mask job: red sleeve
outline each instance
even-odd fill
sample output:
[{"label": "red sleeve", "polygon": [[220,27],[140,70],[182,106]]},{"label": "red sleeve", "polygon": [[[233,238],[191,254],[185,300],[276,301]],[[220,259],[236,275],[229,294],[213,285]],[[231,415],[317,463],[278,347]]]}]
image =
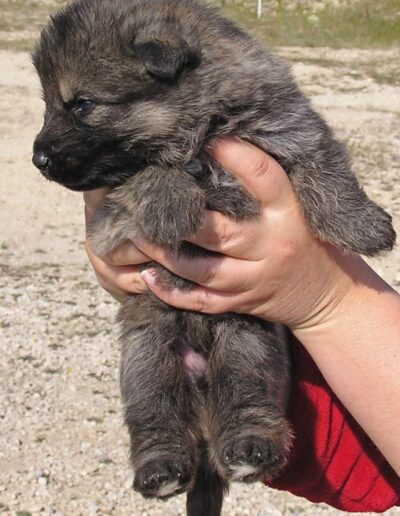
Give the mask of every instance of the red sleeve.
[{"label": "red sleeve", "polygon": [[325,381],[311,358],[299,342],[293,342],[293,387],[288,416],[295,433],[295,440],[287,468],[281,477],[267,485],[278,489],[285,490],[314,502],[324,502],[343,511],[356,512],[381,512],[400,504],[400,479],[371,441],[336,397]]}]

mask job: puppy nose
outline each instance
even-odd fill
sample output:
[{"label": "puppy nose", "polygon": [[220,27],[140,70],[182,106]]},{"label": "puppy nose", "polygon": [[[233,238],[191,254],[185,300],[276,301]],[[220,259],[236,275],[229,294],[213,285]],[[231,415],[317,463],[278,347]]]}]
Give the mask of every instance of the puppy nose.
[{"label": "puppy nose", "polygon": [[32,159],[33,164],[40,170],[46,170],[49,168],[50,162],[50,158],[42,151],[36,151],[38,152],[34,152]]}]

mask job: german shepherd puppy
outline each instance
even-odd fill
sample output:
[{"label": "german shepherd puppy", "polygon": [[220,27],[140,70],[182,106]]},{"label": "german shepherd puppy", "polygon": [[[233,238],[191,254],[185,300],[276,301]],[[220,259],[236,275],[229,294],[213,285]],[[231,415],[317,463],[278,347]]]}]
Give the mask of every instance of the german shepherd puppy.
[{"label": "german shepherd puppy", "polygon": [[[298,88],[285,65],[211,7],[189,0],[77,0],[53,17],[41,35],[33,59],[42,84],[46,108],[43,127],[34,144],[33,161],[45,177],[77,192],[104,186],[114,187],[91,223],[89,235],[95,251],[102,256],[136,234],[177,251],[194,255],[204,252],[184,242],[186,237],[201,227],[205,208],[216,210],[237,219],[256,217],[260,208],[245,190],[202,150],[210,136],[233,134],[258,146],[278,160],[288,174],[313,234],[345,251],[371,255],[392,248],[395,238],[390,216],[368,198],[353,175],[345,149],[333,137],[331,131]],[[208,315],[170,308],[150,294],[129,296],[120,311],[122,355],[120,374],[126,422],[131,438],[131,458],[135,471],[134,488],[146,496],[164,498],[188,490],[187,508],[190,515],[214,516],[220,514],[224,489],[230,480],[250,482],[279,475],[285,466],[293,437],[285,413],[289,389],[289,360],[285,344],[273,324],[248,316],[232,314]],[[162,281],[185,288],[192,285],[159,268]]]}]

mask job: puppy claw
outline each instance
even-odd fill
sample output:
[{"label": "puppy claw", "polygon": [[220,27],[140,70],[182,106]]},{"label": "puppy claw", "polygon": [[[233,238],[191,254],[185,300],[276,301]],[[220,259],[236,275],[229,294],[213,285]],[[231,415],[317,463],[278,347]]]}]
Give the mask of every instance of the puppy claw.
[{"label": "puppy claw", "polygon": [[145,497],[167,498],[178,493],[185,491],[189,484],[191,477],[190,473],[186,465],[180,463],[174,458],[157,458],[144,463],[136,472],[133,484],[134,490],[139,492]]},{"label": "puppy claw", "polygon": [[270,478],[274,477],[283,467],[286,463],[285,451],[278,446],[275,442],[255,436],[242,436],[228,444],[224,452],[225,466],[228,471],[228,476],[233,480],[237,480],[245,482],[253,482],[266,476]]}]

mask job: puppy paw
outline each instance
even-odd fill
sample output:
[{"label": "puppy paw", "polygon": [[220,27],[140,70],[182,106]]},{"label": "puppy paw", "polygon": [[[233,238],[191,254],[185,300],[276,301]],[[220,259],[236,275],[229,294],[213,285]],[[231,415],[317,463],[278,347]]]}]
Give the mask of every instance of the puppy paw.
[{"label": "puppy paw", "polygon": [[[341,232],[338,231],[339,236],[338,245],[355,253],[367,256],[374,256],[383,251],[390,251],[394,246],[396,239],[396,234],[393,227],[391,216],[370,200],[364,206],[364,212],[357,217],[347,218],[347,221],[343,220],[342,228],[346,228]],[[340,233],[342,233],[342,239],[340,240]]]},{"label": "puppy paw", "polygon": [[292,179],[293,185],[298,196],[307,222],[314,233],[322,240],[328,242],[345,251],[369,256],[373,256],[383,251],[387,251],[393,248],[396,238],[390,215],[369,198],[360,186],[345,162],[339,160],[342,166],[332,166],[333,159],[324,167],[315,163],[305,169],[300,166],[293,168]]},{"label": "puppy paw", "polygon": [[123,209],[132,219],[137,232],[155,243],[178,249],[180,242],[200,228],[203,221],[205,206],[205,194],[193,177],[183,170],[176,168],[163,168],[151,166],[129,179],[124,185],[115,189],[109,196],[113,203]]},{"label": "puppy paw", "polygon": [[187,195],[178,194],[170,199],[165,199],[163,203],[151,201],[141,204],[140,216],[140,225],[143,232],[151,241],[177,249],[179,249],[181,242],[190,235],[196,232],[201,226],[203,221],[205,205],[204,196],[203,192],[199,188],[192,191],[187,191]]},{"label": "puppy paw", "polygon": [[388,251],[392,249],[396,240],[396,234],[393,228],[390,215],[381,208],[368,199],[364,199],[365,203],[359,202],[356,213],[344,210],[328,215],[322,220],[318,220],[314,217],[310,216],[310,223],[311,227],[314,231],[322,240],[327,241],[347,252],[352,252],[366,256],[373,256],[378,254],[383,251]]},{"label": "puppy paw", "polygon": [[145,497],[167,498],[174,495],[182,492],[187,489],[191,479],[191,475],[188,467],[184,464],[174,457],[162,457],[149,460],[136,470],[133,486],[134,490],[139,492]]},{"label": "puppy paw", "polygon": [[246,435],[232,440],[223,450],[223,463],[227,471],[228,477],[233,480],[245,482],[253,482],[264,477],[273,478],[286,465],[286,451],[284,447],[270,440],[251,435]]}]

